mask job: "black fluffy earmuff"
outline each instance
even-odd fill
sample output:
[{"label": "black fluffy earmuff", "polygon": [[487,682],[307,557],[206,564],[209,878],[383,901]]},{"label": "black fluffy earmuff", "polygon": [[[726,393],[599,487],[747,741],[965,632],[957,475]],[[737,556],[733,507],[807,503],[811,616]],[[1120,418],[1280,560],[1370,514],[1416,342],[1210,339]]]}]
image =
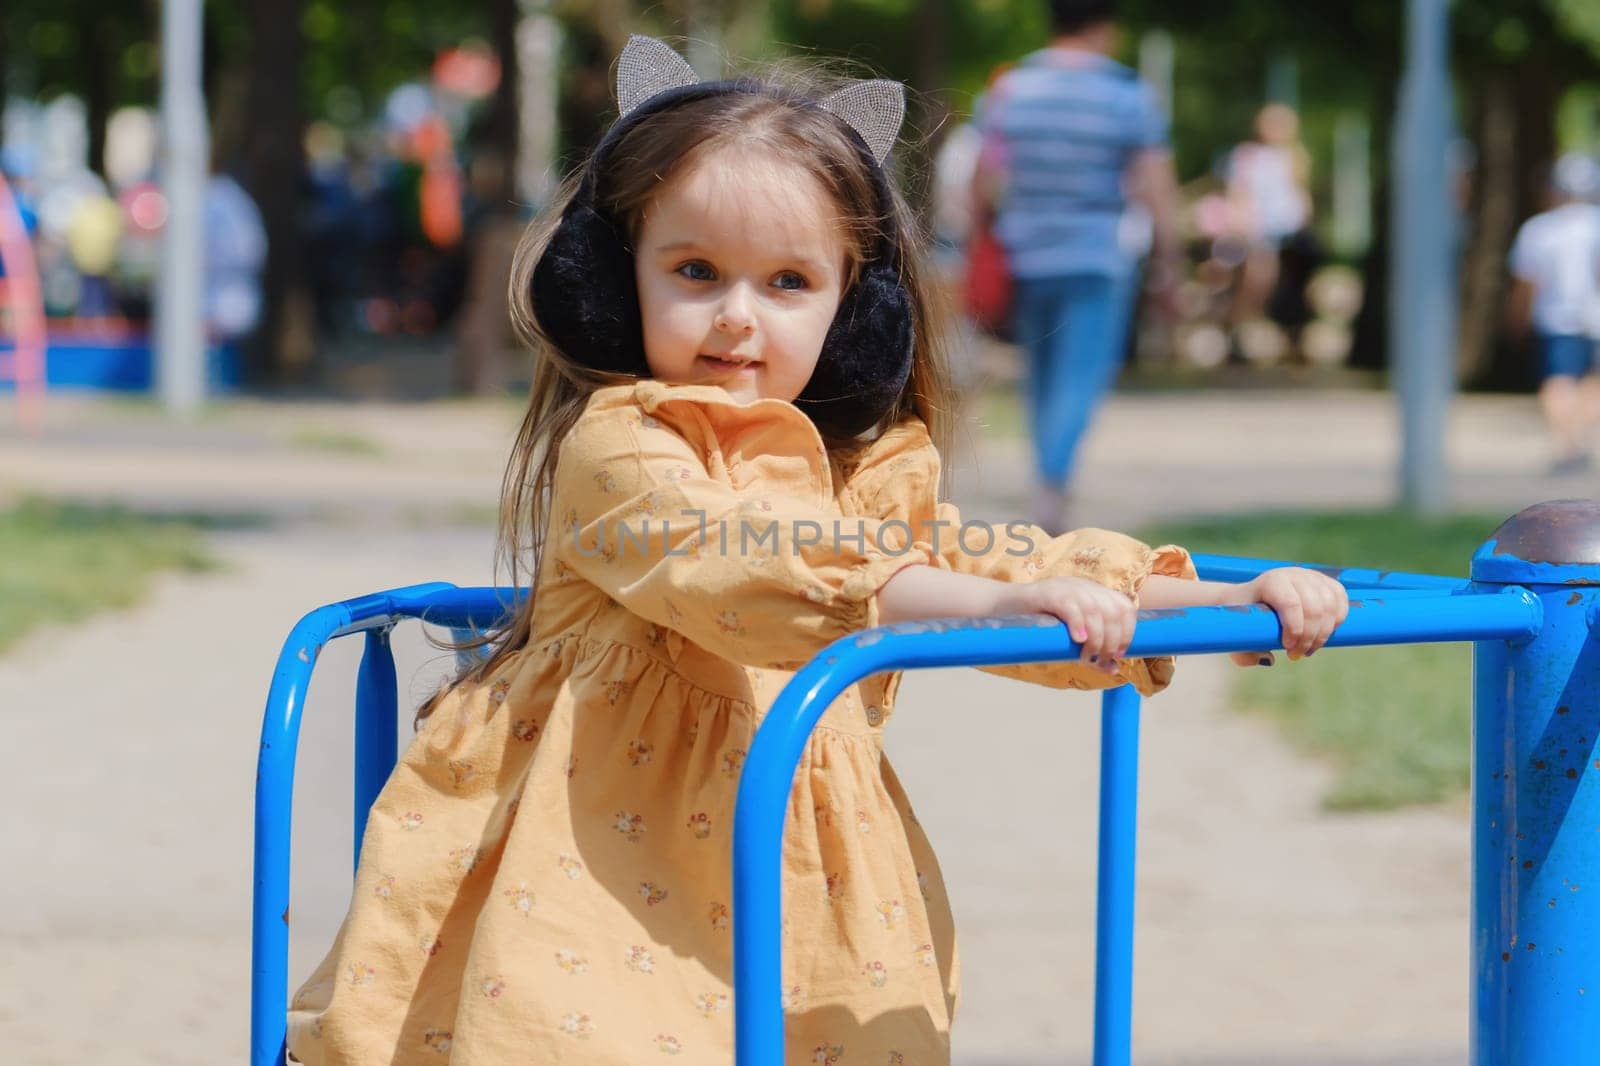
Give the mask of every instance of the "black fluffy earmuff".
[{"label": "black fluffy earmuff", "polygon": [[[627,131],[651,115],[693,100],[726,93],[780,94],[782,90],[754,81],[684,83],[655,93],[623,113],[593,153],[578,188],[533,271],[531,283],[534,310],[541,328],[567,356],[598,371],[647,376],[632,248],[620,224],[597,204],[596,183],[610,151]],[[901,282],[891,192],[878,158],[856,128],[846,125],[871,168],[883,218],[890,229],[878,239],[842,300],[827,334],[813,376],[796,402],[826,438],[849,439],[879,424],[902,393],[913,365],[913,302]]]}]

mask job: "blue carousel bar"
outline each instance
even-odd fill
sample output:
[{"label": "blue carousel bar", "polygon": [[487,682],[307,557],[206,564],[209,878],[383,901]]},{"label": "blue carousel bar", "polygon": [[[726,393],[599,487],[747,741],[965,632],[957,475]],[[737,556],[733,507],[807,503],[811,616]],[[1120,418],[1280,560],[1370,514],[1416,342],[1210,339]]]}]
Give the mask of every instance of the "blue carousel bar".
[{"label": "blue carousel bar", "polygon": [[[1331,570],[1356,597],[1329,647],[1452,641],[1474,642],[1472,981],[1471,1061],[1477,1066],[1514,1062],[1534,1066],[1586,1061],[1600,1041],[1600,823],[1600,647],[1588,635],[1600,615],[1600,502],[1562,501],[1533,507],[1507,521],[1473,558],[1471,581],[1370,570]],[[880,671],[1071,659],[1079,652],[1058,620],[1034,616],[904,624],[870,630],[832,644],[794,677],[765,717],[750,750],[739,787],[734,840],[735,1016],[738,1066],[783,1063],[784,1018],[781,1007],[780,856],[787,795],[807,736],[829,703],[855,681]],[[511,590],[434,584],[377,594],[313,610],[292,630],[277,664],[263,726],[257,784],[251,1033],[252,1066],[282,1063],[286,1012],[290,805],[300,712],[317,656],[331,638],[364,632],[367,647],[358,680],[355,812],[358,846],[366,812],[396,760],[396,688],[387,632],[402,619],[417,618],[459,631],[482,631],[504,616],[513,601]],[[1095,1046],[1096,1066],[1126,1066],[1131,1053],[1133,911],[1139,697],[1129,688],[1107,691],[1103,704]],[[1130,655],[1197,654],[1282,647],[1275,614],[1255,607],[1142,612]],[[1240,581],[1280,563],[1199,555],[1202,577]]]}]

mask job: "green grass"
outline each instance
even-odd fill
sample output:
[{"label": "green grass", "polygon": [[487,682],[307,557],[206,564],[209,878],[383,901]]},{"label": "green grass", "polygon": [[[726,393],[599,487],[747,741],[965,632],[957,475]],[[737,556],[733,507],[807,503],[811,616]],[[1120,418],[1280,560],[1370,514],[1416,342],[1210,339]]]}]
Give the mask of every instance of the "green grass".
[{"label": "green grass", "polygon": [[289,434],[288,439],[291,446],[299,450],[354,456],[382,456],[383,447],[371,439],[358,434],[311,428],[300,428]]},{"label": "green grass", "polygon": [[[1470,761],[1470,647],[1456,644],[1323,651],[1312,659],[1261,669],[1241,669],[1234,690],[1234,706],[1273,721],[1299,750],[1330,762],[1337,777],[1323,801],[1329,810],[1384,809],[1456,799],[1468,785]],[[1147,541],[1178,543],[1198,552],[1464,576],[1472,553],[1506,515],[1461,515],[1435,519],[1388,511],[1266,514],[1165,525],[1141,531]]]},{"label": "green grass", "polygon": [[155,573],[167,570],[197,572],[215,569],[217,565],[202,547],[200,532],[208,520],[196,517],[154,518],[116,507],[85,506],[31,498],[0,509],[0,649],[6,648],[39,624],[76,622],[104,609],[132,606],[144,596]]}]

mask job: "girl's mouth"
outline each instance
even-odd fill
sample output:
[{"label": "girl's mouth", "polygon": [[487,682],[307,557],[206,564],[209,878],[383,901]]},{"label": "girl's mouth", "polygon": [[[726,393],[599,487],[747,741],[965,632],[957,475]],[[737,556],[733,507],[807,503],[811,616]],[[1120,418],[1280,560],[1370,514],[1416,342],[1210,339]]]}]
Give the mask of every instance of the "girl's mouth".
[{"label": "girl's mouth", "polygon": [[702,355],[698,357],[711,369],[718,372],[734,372],[748,368],[753,368],[759,365],[757,361],[748,359],[724,358],[706,355]]}]

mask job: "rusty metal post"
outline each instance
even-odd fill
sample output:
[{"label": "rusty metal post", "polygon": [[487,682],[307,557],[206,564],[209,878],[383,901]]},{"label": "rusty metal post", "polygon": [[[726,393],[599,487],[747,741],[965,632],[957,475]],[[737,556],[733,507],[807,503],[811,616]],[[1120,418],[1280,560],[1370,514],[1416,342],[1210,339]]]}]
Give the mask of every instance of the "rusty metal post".
[{"label": "rusty metal post", "polygon": [[1567,500],[1533,506],[1506,521],[1474,555],[1471,574],[1478,587],[1523,585],[1543,604],[1543,630],[1526,644],[1484,640],[1475,646],[1472,796],[1473,830],[1471,1062],[1477,1066],[1543,1066],[1591,1061],[1600,1042],[1600,644],[1590,639],[1591,625],[1600,615],[1600,500]]}]

